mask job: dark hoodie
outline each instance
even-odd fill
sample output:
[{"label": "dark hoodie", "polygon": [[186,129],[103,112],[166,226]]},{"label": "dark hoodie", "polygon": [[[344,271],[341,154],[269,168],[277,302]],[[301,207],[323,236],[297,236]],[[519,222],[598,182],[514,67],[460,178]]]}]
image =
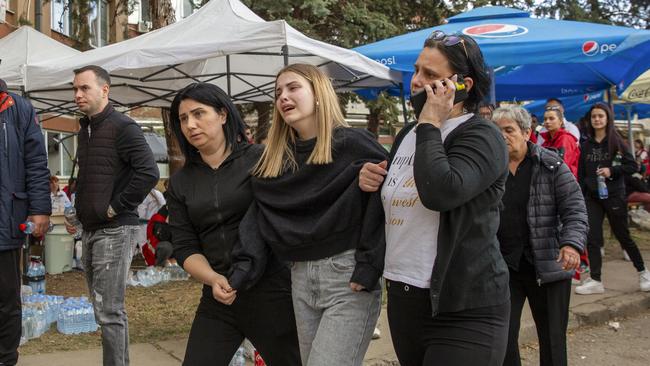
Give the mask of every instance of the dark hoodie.
[{"label": "dark hoodie", "polygon": [[630,175],[637,171],[637,165],[633,156],[629,151],[617,152],[615,156],[611,156],[609,149],[608,137],[606,137],[599,143],[590,136],[586,141],[581,144],[581,154],[579,162],[578,181],[580,183],[583,193],[592,197],[598,197],[597,176],[595,171],[599,168],[608,167],[611,171],[611,177],[606,180],[609,196],[618,196],[625,197],[625,190],[624,175]]},{"label": "dark hoodie", "polygon": [[238,230],[240,222],[248,209],[253,199],[249,173],[263,152],[263,146],[240,143],[232,147],[233,151],[217,169],[213,169],[196,154],[189,155],[188,160],[184,167],[170,178],[167,200],[174,255],[181,266],[188,257],[194,254],[203,254],[213,269],[226,277],[231,267],[231,253],[234,243],[239,239]]}]

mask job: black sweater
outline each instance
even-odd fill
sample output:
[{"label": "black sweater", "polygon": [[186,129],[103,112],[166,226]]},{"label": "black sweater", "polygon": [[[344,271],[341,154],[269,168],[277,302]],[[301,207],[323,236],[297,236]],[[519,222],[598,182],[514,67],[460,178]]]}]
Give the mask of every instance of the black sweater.
[{"label": "black sweater", "polygon": [[[238,264],[234,264],[236,273],[231,279],[231,285],[236,288],[252,280],[247,273],[259,258],[261,241],[269,245],[281,260],[296,261],[317,260],[356,248],[355,256],[357,263],[351,280],[371,289],[375,287],[382,272],[385,249],[384,216],[379,194],[362,193],[358,186],[358,172],[365,162],[379,162],[386,159],[386,152],[367,131],[349,128],[336,128],[333,138],[333,162],[325,165],[305,164],[315,145],[316,140],[298,141],[293,148],[298,167],[296,171],[287,171],[279,177],[270,179],[252,178],[252,185],[256,203],[242,223],[241,230],[251,237],[246,241],[242,235],[242,250],[237,250]],[[257,237],[250,232],[258,232]]]},{"label": "black sweater", "polygon": [[253,200],[250,182],[250,171],[261,155],[262,146],[256,145],[239,144],[233,147],[234,151],[227,158],[218,169],[213,169],[198,156],[190,159],[183,168],[170,178],[167,200],[174,255],[181,266],[188,257],[194,254],[203,254],[216,272],[227,276],[231,266],[231,250],[238,238],[239,224]]},{"label": "black sweater", "polygon": [[625,197],[625,187],[624,176],[634,174],[637,170],[637,165],[633,156],[629,151],[617,152],[615,156],[610,155],[608,145],[608,137],[606,137],[599,143],[591,137],[581,144],[581,155],[579,160],[578,173],[578,182],[580,183],[583,193],[592,197],[598,197],[598,191],[596,169],[606,167],[610,168],[611,175],[606,181],[609,196],[614,196]]},{"label": "black sweater", "polygon": [[[499,206],[505,190],[508,168],[508,154],[504,140],[499,130],[492,123],[477,116],[473,116],[450,133],[443,143],[440,129],[430,124],[418,125],[416,131],[416,145],[414,165],[414,179],[422,203],[426,208],[440,212],[437,254],[431,275],[430,294],[433,316],[443,312],[452,312],[502,304],[509,300],[508,270],[500,252],[497,234],[499,223]],[[391,159],[407,132],[417,126],[413,123],[401,130],[391,151]]]}]

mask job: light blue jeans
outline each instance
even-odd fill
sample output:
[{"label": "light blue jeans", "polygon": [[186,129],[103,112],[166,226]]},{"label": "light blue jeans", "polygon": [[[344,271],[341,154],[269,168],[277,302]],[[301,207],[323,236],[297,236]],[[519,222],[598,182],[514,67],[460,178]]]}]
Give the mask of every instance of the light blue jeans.
[{"label": "light blue jeans", "polygon": [[292,293],[302,364],[306,366],[361,366],[371,339],[381,309],[381,286],[369,291],[353,292],[348,285],[355,265],[354,250],[350,250],[334,256],[318,260],[292,263]]},{"label": "light blue jeans", "polygon": [[103,352],[103,366],[129,366],[129,350],[128,321],[124,303],[126,283],[132,257],[132,248],[135,243],[138,226],[122,226],[114,228],[109,228],[92,231],[84,231],[82,235],[83,246],[82,257],[91,300],[94,306],[95,318],[97,322],[101,327]]}]

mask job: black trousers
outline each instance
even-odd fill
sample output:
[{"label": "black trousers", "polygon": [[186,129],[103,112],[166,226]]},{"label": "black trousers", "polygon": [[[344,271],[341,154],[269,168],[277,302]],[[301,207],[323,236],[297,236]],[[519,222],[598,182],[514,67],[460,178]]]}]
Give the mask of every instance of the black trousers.
[{"label": "black trousers", "polygon": [[602,200],[586,195],[585,200],[588,216],[589,225],[588,244],[588,253],[590,265],[591,276],[594,280],[601,281],[602,258],[600,253],[600,249],[604,243],[602,227],[605,215],[606,215],[614,235],[619,242],[621,246],[627,253],[637,271],[643,271],[645,268],[641,254],[636,244],[631,238],[629,231],[628,222],[627,203],[625,198],[621,196],[611,196],[604,200]]},{"label": "black trousers", "polygon": [[18,350],[21,335],[22,319],[20,291],[21,284],[20,273],[20,248],[17,249],[0,251],[0,365],[16,365],[18,358]]},{"label": "black trousers", "polygon": [[442,313],[433,318],[429,293],[429,289],[422,289],[399,282],[387,280],[388,303],[387,307],[391,338],[401,366],[427,366],[431,365],[460,366],[501,366],[506,351],[509,313],[510,306],[507,302],[501,305],[471,309],[450,313]]},{"label": "black trousers", "polygon": [[258,284],[244,292],[238,292],[236,299],[230,306],[217,302],[212,296],[211,288],[205,286],[190,333],[183,366],[207,365],[212,366],[227,366],[245,337],[249,339],[269,366],[301,366],[301,361],[291,295],[290,273],[287,267],[278,272],[262,278]]},{"label": "black trousers", "polygon": [[568,322],[571,287],[571,279],[564,280],[541,285],[537,284],[534,266],[522,258],[519,271],[510,270],[511,311],[507,351],[504,366],[521,366],[518,342],[522,309],[527,298],[529,303],[536,326],[539,342],[540,366],[567,366],[566,333]]}]

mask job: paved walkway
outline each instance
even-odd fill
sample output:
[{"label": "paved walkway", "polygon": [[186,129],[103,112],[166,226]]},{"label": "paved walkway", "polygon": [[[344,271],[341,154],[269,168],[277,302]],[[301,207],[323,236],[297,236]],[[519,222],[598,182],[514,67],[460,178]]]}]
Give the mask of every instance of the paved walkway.
[{"label": "paved walkway", "polygon": [[[580,326],[602,323],[614,318],[618,318],[637,313],[650,308],[650,292],[643,293],[639,291],[638,275],[631,263],[620,260],[604,262],[603,277],[606,293],[601,295],[572,295],[570,309],[571,314],[569,328],[573,329]],[[161,342],[131,345],[130,350],[131,366],[180,366],[186,345],[186,339],[175,339]],[[19,366],[78,366],[101,365],[101,349],[91,349],[82,351],[58,352],[20,357]],[[378,323],[383,336],[379,340],[373,340],[366,355],[365,366],[398,365],[393,349],[384,307]],[[531,314],[526,306],[522,319],[521,342],[527,343],[536,341],[535,329]],[[642,253],[646,259],[650,258],[650,251]],[[650,269],[650,261],[646,260],[647,265]]]}]

